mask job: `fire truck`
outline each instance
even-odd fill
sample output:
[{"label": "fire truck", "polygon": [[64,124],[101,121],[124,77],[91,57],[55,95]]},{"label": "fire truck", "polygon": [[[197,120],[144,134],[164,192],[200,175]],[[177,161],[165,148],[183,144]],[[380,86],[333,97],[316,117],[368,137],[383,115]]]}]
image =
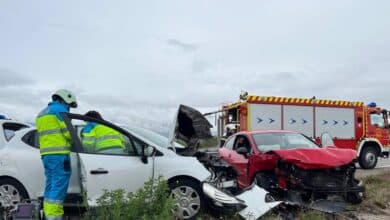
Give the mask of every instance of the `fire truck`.
[{"label": "fire truck", "polygon": [[357,157],[360,167],[367,169],[371,169],[375,167],[379,157],[388,157],[390,145],[389,114],[386,110],[378,107],[373,103],[366,105],[362,102],[357,102],[334,100],[327,100],[312,98],[299,98],[264,96],[256,96],[245,93],[240,96],[240,100],[232,104],[223,105],[218,122],[218,130],[219,136],[224,136],[231,131],[274,130],[289,130],[299,132],[311,138],[319,143],[321,135],[328,132],[333,138],[336,147],[354,149],[357,151]]}]

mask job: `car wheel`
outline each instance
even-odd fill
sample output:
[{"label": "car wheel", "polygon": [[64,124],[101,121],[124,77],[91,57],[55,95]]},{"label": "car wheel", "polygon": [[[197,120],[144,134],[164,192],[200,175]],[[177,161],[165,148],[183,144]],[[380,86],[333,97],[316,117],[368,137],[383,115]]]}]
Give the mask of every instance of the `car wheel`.
[{"label": "car wheel", "polygon": [[371,169],[375,168],[376,165],[378,160],[378,153],[376,149],[372,146],[366,146],[368,147],[364,147],[359,158],[359,164],[361,168],[366,169]]},{"label": "car wheel", "polygon": [[270,174],[266,173],[257,173],[254,180],[255,182],[255,184],[264,189],[270,191],[271,187],[274,185],[275,185],[276,180],[275,179],[275,175]]},{"label": "car wheel", "polygon": [[202,192],[199,183],[193,180],[189,179],[178,179],[168,183],[171,190],[171,195],[175,200],[175,215],[180,219],[194,219],[200,212],[203,208],[204,204],[204,200]]},{"label": "car wheel", "polygon": [[[363,201],[364,193],[362,192],[348,192],[347,194],[346,192],[345,200],[350,203],[353,204],[359,204]],[[358,181],[354,179],[351,184],[353,186],[357,186],[363,183]]]},{"label": "car wheel", "polygon": [[0,179],[0,207],[8,207],[13,206],[22,201],[25,199],[28,199],[28,195],[24,187],[17,181],[13,179],[5,178],[4,179]]}]

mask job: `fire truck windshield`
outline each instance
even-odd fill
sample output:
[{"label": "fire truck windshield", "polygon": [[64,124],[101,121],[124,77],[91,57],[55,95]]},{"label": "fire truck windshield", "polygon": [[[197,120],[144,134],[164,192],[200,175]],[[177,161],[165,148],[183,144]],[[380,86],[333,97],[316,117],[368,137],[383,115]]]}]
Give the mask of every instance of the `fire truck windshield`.
[{"label": "fire truck windshield", "polygon": [[381,113],[371,113],[370,116],[371,125],[373,125],[383,128],[385,127],[384,119],[384,115]]}]

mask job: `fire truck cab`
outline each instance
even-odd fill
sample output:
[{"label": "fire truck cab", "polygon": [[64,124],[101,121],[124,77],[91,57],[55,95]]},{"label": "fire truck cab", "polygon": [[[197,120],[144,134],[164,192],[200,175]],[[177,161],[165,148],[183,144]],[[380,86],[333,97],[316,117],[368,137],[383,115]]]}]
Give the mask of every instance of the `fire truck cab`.
[{"label": "fire truck cab", "polygon": [[389,113],[387,110],[377,107],[375,103],[371,103],[365,106],[363,102],[357,102],[334,100],[325,100],[313,98],[298,98],[246,95],[240,95],[240,101],[222,107],[218,123],[218,132],[219,136],[228,136],[227,127],[230,132],[233,126],[236,131],[270,130],[289,130],[299,132],[315,140],[320,143],[321,134],[328,133],[333,137],[335,145],[340,148],[347,148],[356,150],[359,164],[363,169],[371,169],[375,167],[379,157],[389,157],[390,137]]}]

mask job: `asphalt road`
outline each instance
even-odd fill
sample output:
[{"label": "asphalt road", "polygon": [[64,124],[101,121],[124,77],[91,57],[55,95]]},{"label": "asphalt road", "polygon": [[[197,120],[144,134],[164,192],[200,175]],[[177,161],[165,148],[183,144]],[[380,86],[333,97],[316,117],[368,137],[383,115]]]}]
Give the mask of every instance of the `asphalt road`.
[{"label": "asphalt road", "polygon": [[390,158],[379,158],[377,166],[377,168],[386,168],[386,167],[390,168]]},{"label": "asphalt road", "polygon": [[[378,158],[378,162],[376,166],[376,168],[390,168],[390,158]],[[359,167],[358,163],[357,162],[357,167]]]},{"label": "asphalt road", "polygon": [[379,158],[378,163],[375,169],[367,170],[362,169],[358,168],[356,173],[356,177],[359,178],[360,178],[371,175],[376,175],[384,173],[389,173],[390,175],[390,158]]}]

